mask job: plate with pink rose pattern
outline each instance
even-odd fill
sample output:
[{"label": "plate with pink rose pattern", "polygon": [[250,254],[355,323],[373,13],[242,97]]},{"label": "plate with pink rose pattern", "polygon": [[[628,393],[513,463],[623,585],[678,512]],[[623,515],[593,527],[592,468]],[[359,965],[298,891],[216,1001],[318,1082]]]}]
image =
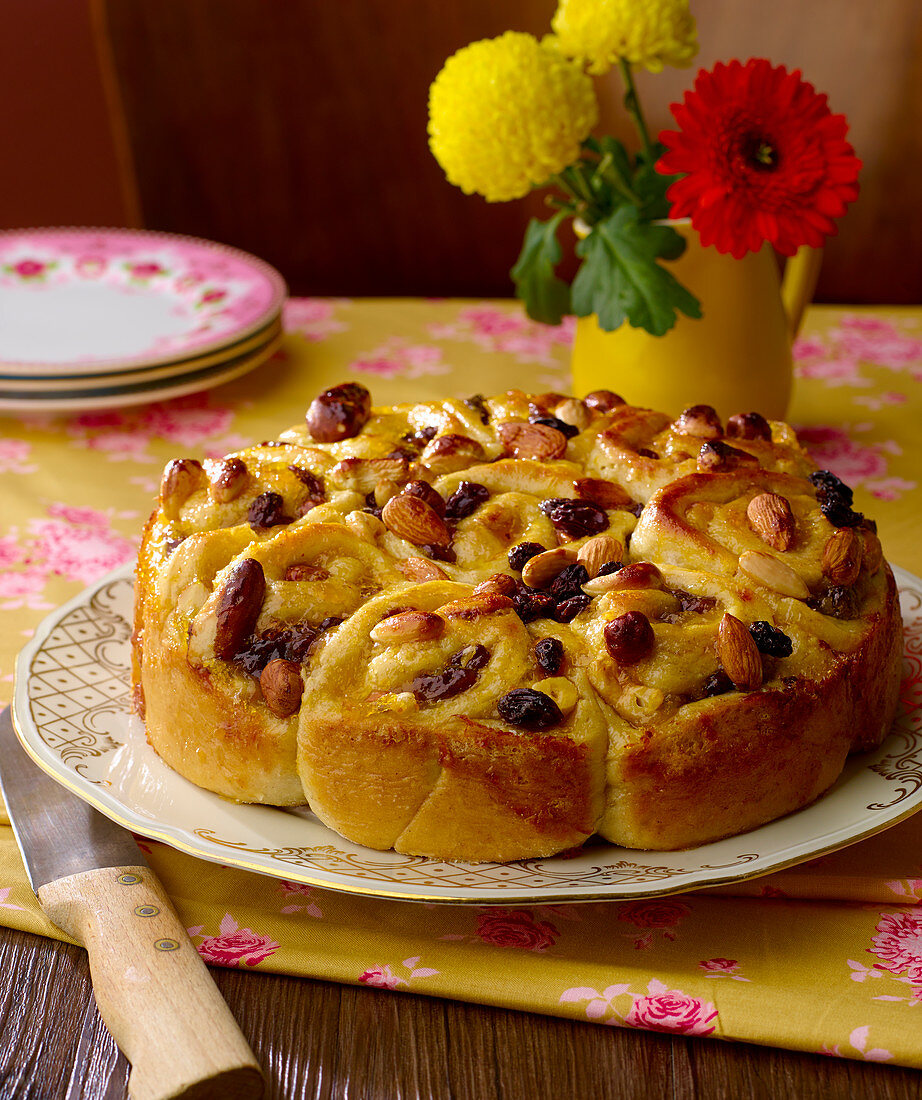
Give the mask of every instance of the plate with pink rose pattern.
[{"label": "plate with pink rose pattern", "polygon": [[215,352],[267,326],[279,313],[288,291],[280,274],[267,263],[235,248],[191,237],[142,230],[51,228],[0,232],[0,373],[8,377],[71,377],[159,365]]},{"label": "plate with pink rose pattern", "polygon": [[739,836],[680,852],[643,852],[592,841],[577,850],[552,857],[508,863],[461,864],[370,849],[351,843],[326,827],[307,808],[287,809],[234,803],[199,788],[169,769],[147,744],[142,722],[130,712],[133,573],[123,566],[48,616],[19,657],[13,707],[14,723],[22,743],[39,766],[88,803],[127,828],[203,859],[314,886],[393,899],[480,904],[569,902],[656,896],[753,878],[844,847],[887,828],[922,808],[922,581],[896,568],[904,626],[904,669],[900,711],[888,738],[878,750],[850,758],[841,777],[821,799],[800,811]]}]

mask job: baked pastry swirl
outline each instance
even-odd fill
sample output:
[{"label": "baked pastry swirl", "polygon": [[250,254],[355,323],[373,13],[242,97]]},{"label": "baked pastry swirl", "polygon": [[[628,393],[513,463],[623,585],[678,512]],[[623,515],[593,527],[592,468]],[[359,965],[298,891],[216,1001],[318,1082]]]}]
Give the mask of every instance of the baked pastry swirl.
[{"label": "baked pastry swirl", "polygon": [[175,460],[164,470],[159,503],[146,528],[138,562],[135,635],[137,699],[151,745],[169,765],[196,784],[238,801],[309,806],[330,827],[364,846],[455,860],[507,860],[548,855],[577,846],[594,834],[628,848],[680,849],[741,832],[809,804],[835,782],[849,752],[877,746],[890,727],[897,700],[901,632],[895,586],[872,523],[853,510],[851,491],[830,473],[815,470],[788,426],[747,412],[722,424],[709,406],[689,408],[677,418],[633,407],[605,390],[577,399],[520,393],[372,409],[366,388],[350,382],[319,395],[299,427],[218,461]]}]

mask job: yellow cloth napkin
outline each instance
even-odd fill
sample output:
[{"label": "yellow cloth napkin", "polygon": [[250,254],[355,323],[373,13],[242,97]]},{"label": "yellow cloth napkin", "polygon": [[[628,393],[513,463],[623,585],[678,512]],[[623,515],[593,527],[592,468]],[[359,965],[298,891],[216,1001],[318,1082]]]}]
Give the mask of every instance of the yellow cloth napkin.
[{"label": "yellow cloth napkin", "polygon": [[[314,976],[680,1034],[705,1035],[922,1067],[922,906],[922,821],[922,814],[851,848],[761,879],[693,895],[577,905],[475,907],[382,901],[293,884],[193,859],[151,840],[142,844],[205,958],[215,964]],[[9,418],[0,425],[0,700],[9,699],[15,654],[43,616],[97,577],[131,557],[165,460],[176,456],[216,455],[276,433],[299,418],[317,391],[350,377],[367,383],[378,403],[508,388],[568,390],[569,328],[548,329],[525,320],[516,302],[299,300],[286,307],[286,339],[280,354],[254,374],[203,395],[133,409],[62,417]],[[922,309],[845,310],[820,307],[812,309],[797,347],[798,380],[791,418],[821,465],[832,469],[856,488],[856,507],[875,517],[890,561],[922,574],[922,541],[918,533],[922,455]],[[0,924],[63,938],[38,910],[5,817],[0,813]]]}]

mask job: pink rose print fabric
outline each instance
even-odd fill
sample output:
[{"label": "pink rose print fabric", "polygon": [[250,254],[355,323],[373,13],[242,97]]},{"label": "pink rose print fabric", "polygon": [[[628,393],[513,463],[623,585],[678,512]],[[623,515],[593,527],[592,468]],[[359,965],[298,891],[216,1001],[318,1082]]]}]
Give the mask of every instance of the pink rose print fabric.
[{"label": "pink rose print fabric", "polygon": [[490,909],[480,913],[476,933],[482,942],[495,946],[506,947],[536,952],[542,952],[555,945],[559,934],[557,927],[549,921],[538,920],[527,910]]},{"label": "pink rose print fabric", "polygon": [[586,1001],[585,1012],[587,1017],[609,1025],[634,1027],[642,1029],[686,1035],[705,1036],[712,1034],[717,1026],[718,1010],[712,1003],[670,988],[655,977],[648,984],[644,994],[631,992],[629,984],[612,985],[601,991],[584,987],[575,987],[564,991],[560,998],[561,1003]]},{"label": "pink rose print fabric", "polygon": [[414,980],[438,975],[439,971],[430,967],[419,967],[420,956],[406,958],[399,965],[402,974],[396,973],[390,964],[375,965],[362,972],[357,979],[359,983],[393,991],[405,987],[409,987]]},{"label": "pink rose print fabric", "polygon": [[209,964],[228,967],[241,966],[253,967],[273,955],[281,945],[268,936],[257,933],[248,928],[241,928],[231,914],[227,913],[221,921],[218,936],[204,936],[201,926],[187,929],[190,937],[202,941],[196,945],[200,955]]}]

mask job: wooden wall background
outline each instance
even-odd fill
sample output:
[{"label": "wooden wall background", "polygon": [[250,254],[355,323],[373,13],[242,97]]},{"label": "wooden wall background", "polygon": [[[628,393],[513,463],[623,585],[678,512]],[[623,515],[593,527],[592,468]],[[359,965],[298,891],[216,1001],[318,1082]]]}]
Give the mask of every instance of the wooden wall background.
[{"label": "wooden wall background", "polygon": [[[511,29],[545,33],[556,3],[551,0],[228,0],[11,0],[0,15],[0,91],[5,103],[0,142],[16,154],[17,169],[0,189],[0,214],[9,225],[77,220],[129,224],[206,236],[251,250],[278,266],[296,293],[352,294],[504,295],[512,292],[508,277],[528,217],[543,210],[540,199],[498,205],[464,195],[446,182],[426,145],[426,89],[446,56],[469,41]],[[693,80],[696,68],[722,58],[764,56],[802,71],[851,122],[851,140],[865,163],[861,197],[828,247],[817,298],[845,302],[922,302],[922,3],[905,0],[692,0],[702,48],[694,68],[640,76],[640,89],[653,129],[671,124],[668,107]],[[604,128],[630,139],[615,73],[602,87]]]}]

